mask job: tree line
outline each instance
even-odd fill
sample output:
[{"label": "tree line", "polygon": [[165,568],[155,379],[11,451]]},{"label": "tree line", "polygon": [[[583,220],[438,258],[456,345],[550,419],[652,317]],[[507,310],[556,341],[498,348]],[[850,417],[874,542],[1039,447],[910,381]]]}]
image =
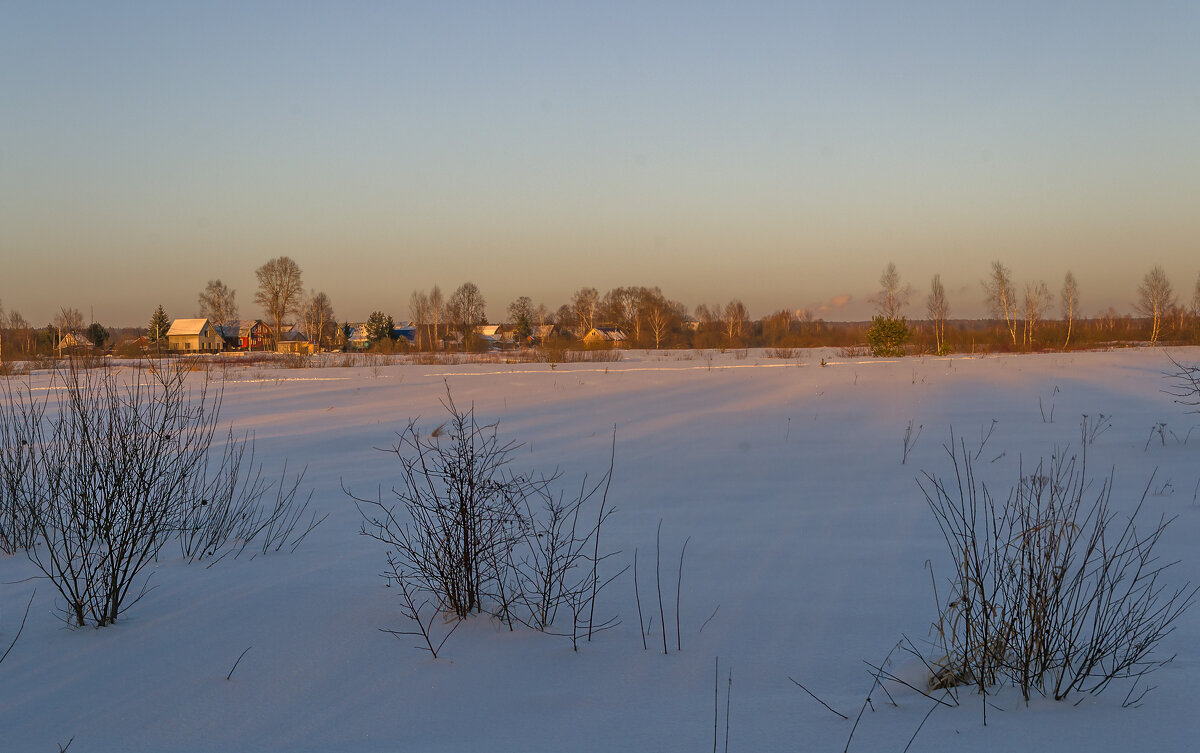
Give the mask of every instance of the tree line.
[{"label": "tree line", "polygon": [[[1043,280],[1016,281],[1010,268],[995,260],[979,288],[991,320],[955,319],[939,273],[932,276],[919,318],[907,318],[916,292],[902,280],[894,262],[884,268],[874,297],[875,315],[871,322],[828,322],[803,309],[782,309],[754,320],[740,299],[691,307],[666,296],[659,287],[623,286],[602,293],[594,287],[580,287],[556,310],[522,295],[507,304],[504,325],[519,343],[549,337],[567,343],[581,339],[595,327],[613,327],[623,332],[622,346],[639,348],[850,347],[868,346],[877,353],[1018,350],[1079,347],[1117,341],[1200,343],[1200,275],[1189,300],[1181,302],[1161,265],[1152,267],[1140,281],[1132,307],[1137,316],[1119,314],[1112,306],[1089,318],[1082,316],[1080,289],[1073,272],[1066,272],[1057,296]],[[285,255],[257,267],[253,302],[276,335],[292,324],[323,350],[341,347],[349,333],[351,323],[338,320],[328,294],[304,286],[301,266]],[[44,328],[35,328],[16,310],[6,312],[0,301],[0,360],[60,354],[67,335],[79,335],[98,348],[111,348],[122,334],[129,340],[143,335],[150,344],[163,343],[171,319],[161,305],[155,309],[145,330],[111,330],[96,322],[87,322],[77,308],[63,307]],[[477,285],[466,281],[446,297],[438,286],[412,292],[404,317],[416,331],[412,349],[440,349],[451,339],[460,347],[472,348],[476,327],[487,323],[485,298]],[[214,278],[198,293],[196,314],[227,332],[241,321],[236,291]],[[395,347],[393,314],[375,310],[365,324],[370,338],[381,347]]]}]

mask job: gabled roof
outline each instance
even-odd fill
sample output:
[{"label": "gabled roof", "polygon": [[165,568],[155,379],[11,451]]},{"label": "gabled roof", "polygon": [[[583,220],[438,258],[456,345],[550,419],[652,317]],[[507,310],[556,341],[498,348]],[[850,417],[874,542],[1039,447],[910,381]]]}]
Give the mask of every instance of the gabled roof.
[{"label": "gabled roof", "polygon": [[350,341],[366,341],[370,340],[365,323],[352,323],[349,325],[351,329],[349,336],[346,338]]},{"label": "gabled roof", "polygon": [[626,340],[626,335],[619,327],[607,326],[598,326],[593,328],[585,335],[584,339],[598,340],[618,342]]},{"label": "gabled roof", "polygon": [[63,335],[59,342],[59,347],[80,347],[89,348],[94,347],[93,343],[82,334],[68,332]]},{"label": "gabled roof", "polygon": [[307,342],[308,338],[304,333],[294,328],[287,330],[277,338],[279,342]]},{"label": "gabled roof", "polygon": [[187,336],[200,335],[205,327],[210,321],[206,318],[198,318],[194,319],[177,319],[173,321],[167,333],[167,336]]},{"label": "gabled roof", "polygon": [[253,329],[257,327],[262,330],[259,335],[270,332],[270,326],[261,320],[233,320],[223,325],[216,328],[221,335],[226,338],[241,337],[251,337]]}]

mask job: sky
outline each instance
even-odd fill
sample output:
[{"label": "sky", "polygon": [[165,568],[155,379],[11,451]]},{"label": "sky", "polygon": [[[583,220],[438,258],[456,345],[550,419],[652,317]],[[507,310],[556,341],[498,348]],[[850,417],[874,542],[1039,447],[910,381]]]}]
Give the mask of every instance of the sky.
[{"label": "sky", "polygon": [[172,317],[196,315],[198,292],[213,278],[235,288],[243,316],[262,316],[254,304],[255,269],[274,256],[288,255],[303,268],[305,288],[327,292],[340,320],[360,320],[376,309],[405,320],[412,291],[476,282],[495,321],[518,295],[555,309],[581,287],[654,286],[690,307],[741,299],[755,316],[804,307],[829,320],[868,318],[881,271],[891,261],[914,291],[909,317],[920,317],[931,277],[940,273],[954,316],[984,316],[980,284],[995,259],[1009,267],[1017,284],[1043,280],[1056,292],[1067,270],[1076,274],[1085,316],[1111,306],[1128,312],[1143,274],[1161,264],[1181,298],[1190,300],[1200,271],[1200,4],[1193,2],[586,2],[333,2],[75,3],[11,0],[0,4],[0,304],[40,326],[66,305],[110,326],[143,325],[160,303]]}]

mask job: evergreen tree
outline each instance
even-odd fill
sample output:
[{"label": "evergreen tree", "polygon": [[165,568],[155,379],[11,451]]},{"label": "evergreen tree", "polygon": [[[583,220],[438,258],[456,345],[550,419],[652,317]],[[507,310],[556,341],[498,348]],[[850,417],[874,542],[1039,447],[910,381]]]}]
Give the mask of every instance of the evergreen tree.
[{"label": "evergreen tree", "polygon": [[372,344],[374,344],[391,337],[394,326],[394,322],[391,316],[379,311],[375,311],[369,317],[365,325],[367,334]]},{"label": "evergreen tree", "polygon": [[149,323],[147,330],[147,337],[150,342],[157,343],[164,339],[170,326],[170,322],[165,311],[160,304],[155,310]]},{"label": "evergreen tree", "polygon": [[874,317],[867,333],[867,337],[873,356],[891,357],[904,355],[904,345],[911,335],[904,318],[888,318],[881,315]]},{"label": "evergreen tree", "polygon": [[106,328],[100,324],[93,322],[87,329],[85,334],[89,341],[98,348],[103,347],[110,337],[110,334]]}]

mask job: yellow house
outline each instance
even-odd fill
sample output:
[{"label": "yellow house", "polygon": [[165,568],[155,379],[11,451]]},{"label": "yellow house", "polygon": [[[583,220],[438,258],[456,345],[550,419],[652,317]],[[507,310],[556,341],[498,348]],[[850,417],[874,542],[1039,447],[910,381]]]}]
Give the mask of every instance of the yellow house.
[{"label": "yellow house", "polygon": [[584,343],[589,345],[608,344],[614,345],[625,341],[626,337],[623,331],[619,327],[605,326],[597,326],[589,330],[582,339]]},{"label": "yellow house", "polygon": [[224,344],[224,340],[207,318],[197,319],[177,319],[173,321],[167,333],[168,350],[174,352],[211,352],[220,351]]}]

